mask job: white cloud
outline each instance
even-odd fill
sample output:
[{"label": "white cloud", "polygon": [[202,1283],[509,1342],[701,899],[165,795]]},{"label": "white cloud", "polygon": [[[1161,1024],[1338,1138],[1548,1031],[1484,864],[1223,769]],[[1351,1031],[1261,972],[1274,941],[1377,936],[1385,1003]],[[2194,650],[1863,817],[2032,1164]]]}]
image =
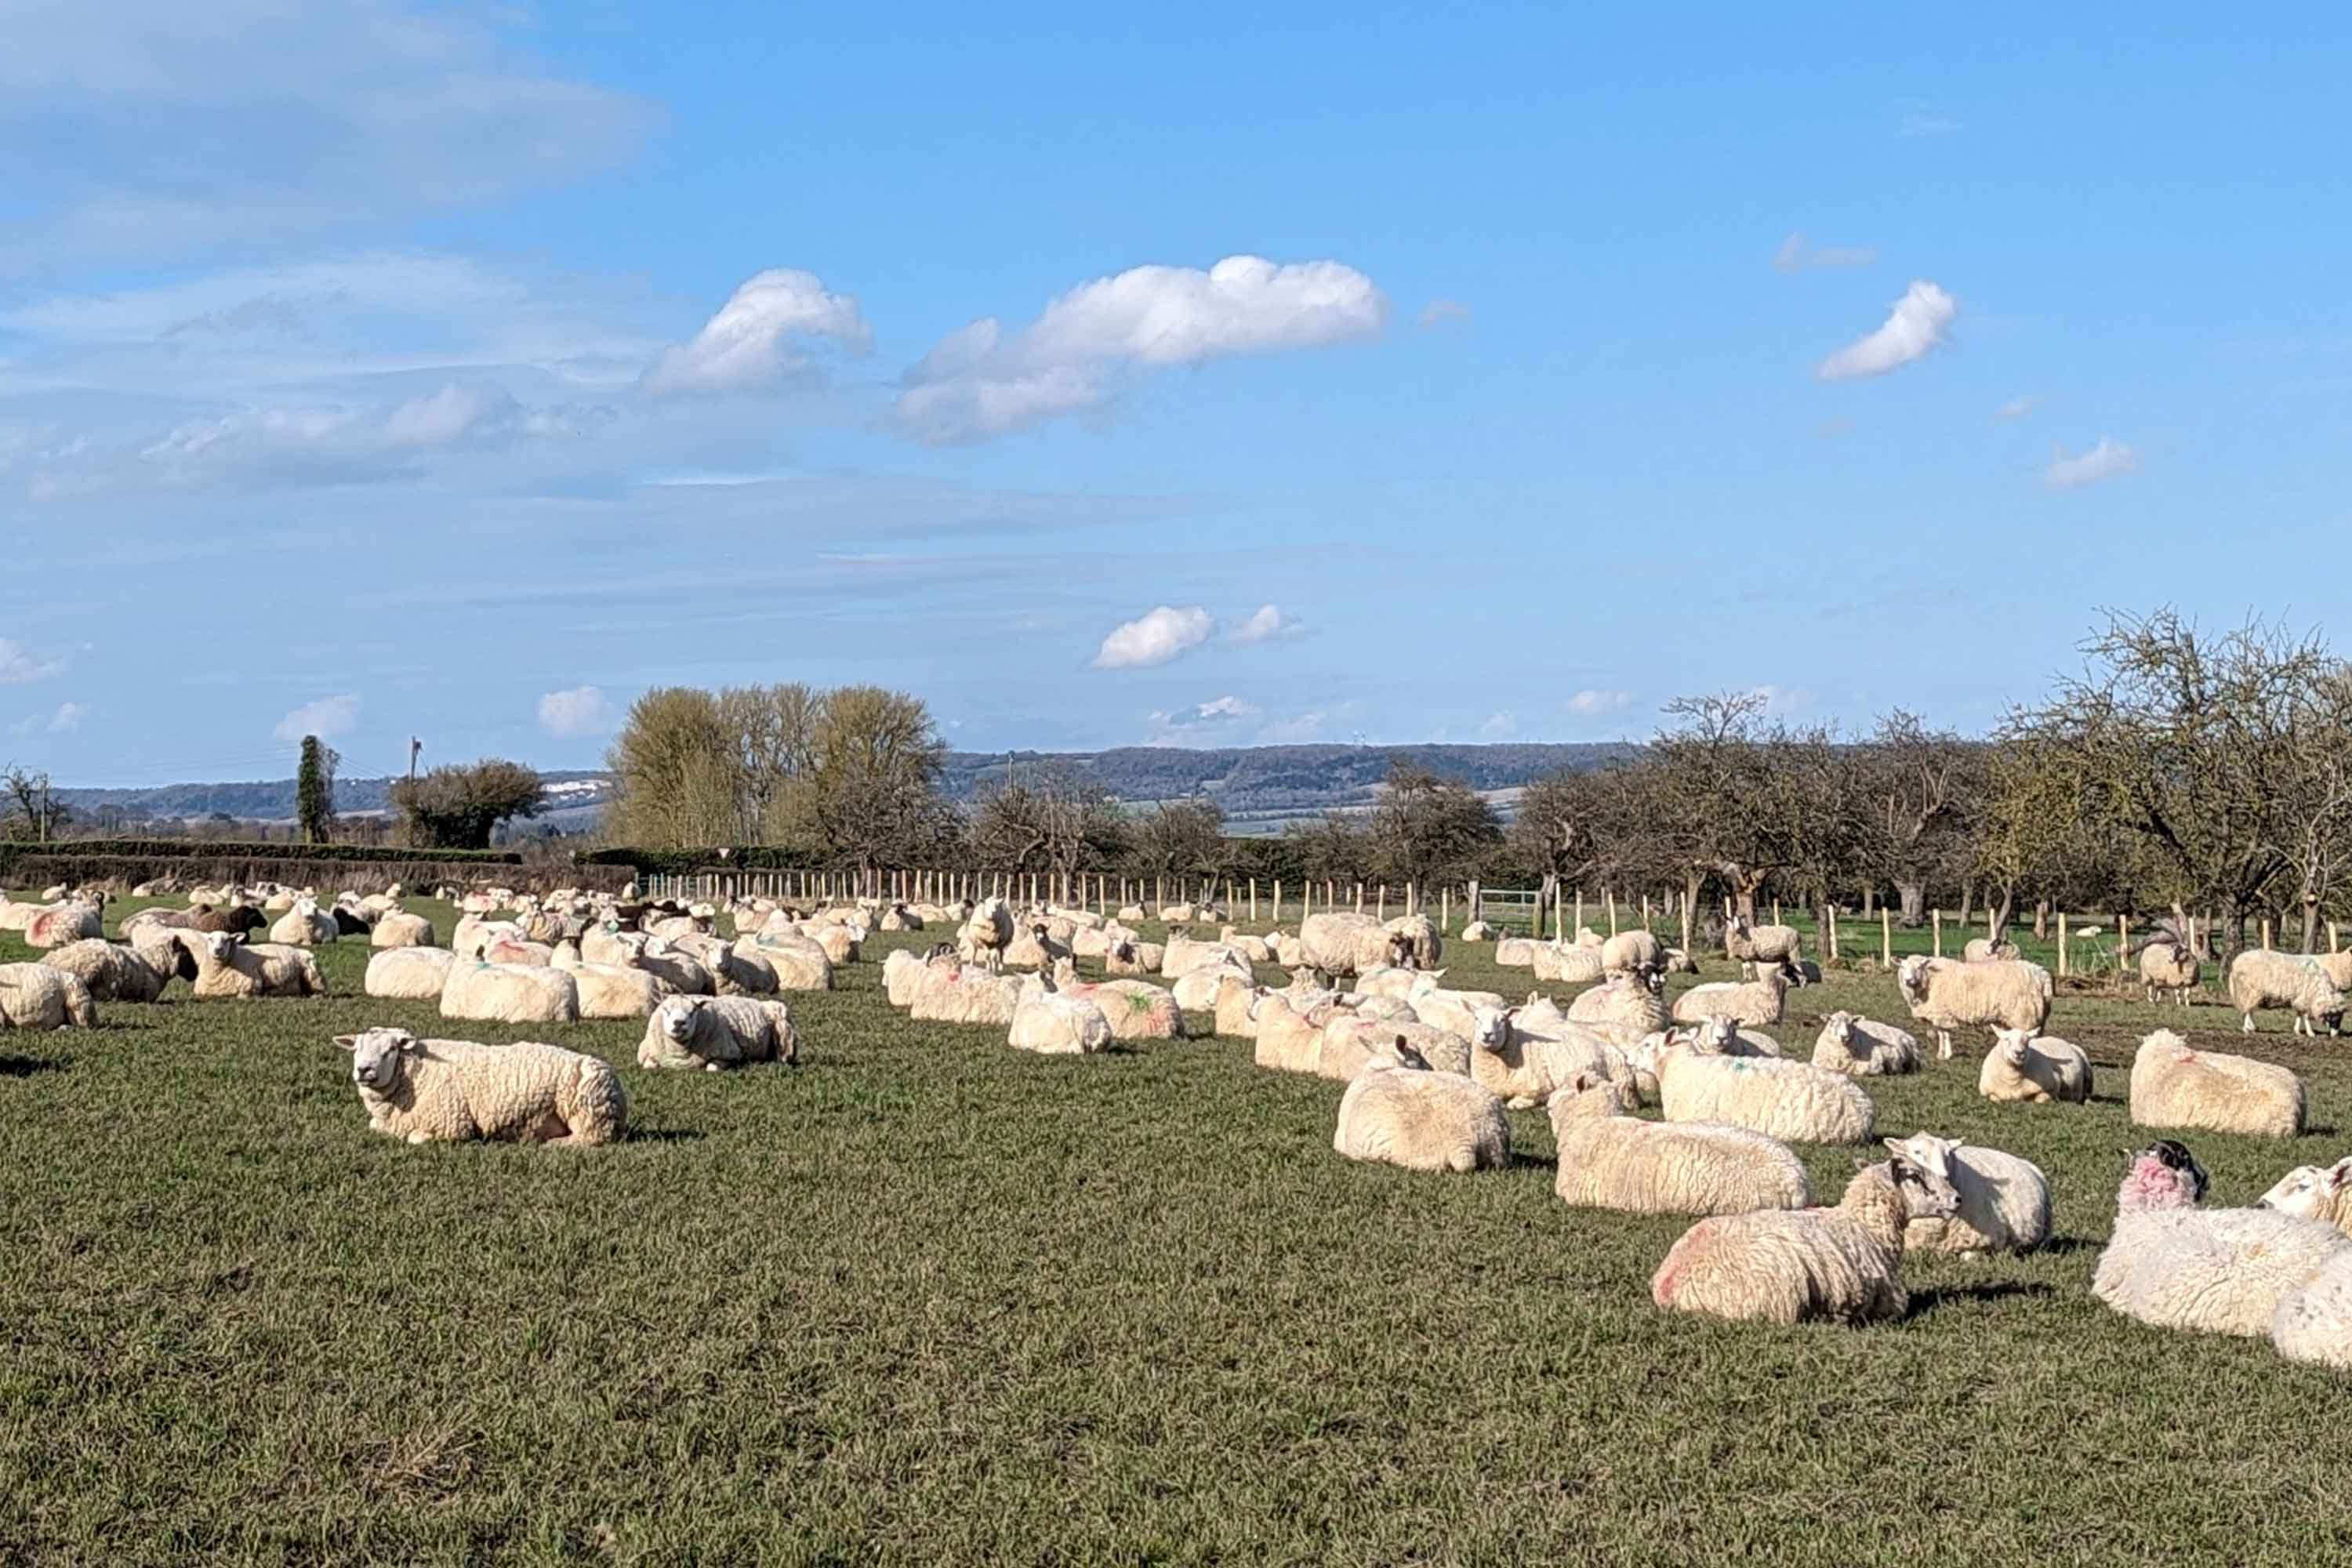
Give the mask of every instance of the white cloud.
[{"label": "white cloud", "polygon": [[1198,705],[1194,711],[1196,718],[1203,720],[1248,718],[1256,715],[1260,710],[1256,706],[1236,697],[1228,695]]},{"label": "white cloud", "polygon": [[650,393],[736,393],[758,389],[809,364],[794,340],[824,339],[860,353],[871,347],[871,331],[854,296],[833,293],[815,275],[797,269],[775,268],[761,272],[741,284],[688,343],[669,349],[645,375],[645,386]]},{"label": "white cloud", "polygon": [[1469,321],[1473,313],[1469,305],[1449,299],[1441,298],[1431,300],[1418,315],[1417,323],[1420,328],[1426,330],[1450,324]]},{"label": "white cloud", "polygon": [[1507,740],[1519,733],[1519,723],[1514,711],[1501,710],[1492,714],[1478,726],[1477,734],[1483,739],[1493,741]]},{"label": "white cloud", "polygon": [[1264,745],[1301,744],[1312,742],[1319,739],[1328,716],[1322,710],[1311,710],[1285,719],[1273,721],[1261,728],[1255,738],[1255,743]]},{"label": "white cloud", "polygon": [[599,687],[584,686],[545,693],[537,703],[538,723],[552,736],[569,738],[598,734],[611,730],[614,714],[611,707]]},{"label": "white cloud", "polygon": [[1631,694],[1626,691],[1593,689],[1584,689],[1576,692],[1567,700],[1565,706],[1571,711],[1585,716],[1596,716],[1623,709],[1632,701]]},{"label": "white cloud", "polygon": [[316,700],[289,712],[275,727],[272,736],[280,742],[295,743],[314,733],[323,740],[349,732],[356,726],[361,700],[357,694],[345,693]]},{"label": "white cloud", "polygon": [[1214,620],[1202,606],[1179,608],[1160,605],[1139,618],[1119,625],[1103,639],[1092,666],[1105,669],[1150,667],[1167,663],[1207,640],[1214,629]]},{"label": "white cloud", "polygon": [[1228,641],[1239,645],[1248,645],[1302,634],[1305,629],[1297,618],[1286,615],[1276,605],[1268,604],[1263,605],[1228,633]]},{"label": "white cloud", "polygon": [[1885,374],[1919,358],[1948,341],[1947,331],[1958,312],[1957,300],[1933,282],[1916,279],[1895,305],[1883,326],[1828,357],[1817,367],[1816,375],[1826,382]]},{"label": "white cloud", "polygon": [[2054,489],[2072,489],[2137,470],[2139,463],[2138,455],[2130,446],[2101,437],[2093,447],[2077,455],[2068,456],[2062,446],[2053,442],[2052,459],[2043,471],[2044,482]]},{"label": "white cloud", "polygon": [[26,684],[59,673],[65,667],[64,659],[44,659],[35,656],[12,638],[0,637],[0,685]]},{"label": "white cloud", "polygon": [[1226,695],[1179,710],[1153,710],[1149,716],[1150,729],[1146,738],[1146,744],[1209,744],[1230,743],[1232,726],[1260,715],[1259,707],[1235,696]]},{"label": "white cloud", "polygon": [[1994,419],[2001,421],[2012,421],[2021,419],[2031,414],[2042,399],[2037,395],[2026,395],[2012,399],[2000,406],[1994,413]]},{"label": "white cloud", "polygon": [[91,710],[87,705],[67,700],[59,705],[47,725],[47,729],[53,733],[68,731],[78,728],[81,721]]},{"label": "white cloud", "polygon": [[1815,247],[1809,245],[1801,231],[1791,231],[1774,252],[1773,266],[1782,272],[1793,272],[1819,268],[1839,268],[1869,265],[1877,261],[1878,252],[1874,247]]},{"label": "white cloud", "polygon": [[1177,366],[1198,366],[1233,357],[1329,346],[1375,337],[1385,328],[1389,302],[1365,274],[1331,259],[1281,266],[1255,256],[1234,256],[1206,270],[1151,264],[1081,285],[1053,300],[1033,323],[1009,336],[996,318],[979,319],[944,339],[906,373],[896,409],[900,429],[913,438],[936,446],[979,441],[1034,427],[1055,418],[1103,407],[1143,372]]},{"label": "white cloud", "polygon": [[1783,713],[1808,706],[1813,701],[1813,694],[1809,689],[1789,689],[1768,683],[1750,689],[1750,695],[1761,700],[1764,711],[1770,713]]}]

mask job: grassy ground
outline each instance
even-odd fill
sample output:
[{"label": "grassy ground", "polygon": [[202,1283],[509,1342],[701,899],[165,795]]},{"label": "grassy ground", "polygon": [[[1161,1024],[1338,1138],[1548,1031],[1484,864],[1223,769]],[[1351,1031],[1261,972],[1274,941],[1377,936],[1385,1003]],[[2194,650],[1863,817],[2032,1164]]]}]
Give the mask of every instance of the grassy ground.
[{"label": "grassy ground", "polygon": [[[996,1032],[909,1025],[883,1004],[877,962],[878,938],[834,994],[795,1000],[805,1066],[721,1075],[641,1073],[629,1025],[581,1025],[542,1033],[624,1064],[637,1136],[606,1152],[403,1145],[371,1136],[331,1035],[375,1021],[436,1029],[430,1007],[358,997],[363,947],[325,952],[334,999],[108,1008],[102,1029],[0,1039],[0,1562],[356,1561],[1958,1563],[2062,1561],[2316,1565],[2352,1554],[2352,1485],[2335,1443],[2352,1390],[2254,1344],[2158,1333],[2111,1316],[2086,1293],[2131,1129],[2123,1101],[2129,1050],[2157,1015],[2137,1002],[2064,994],[2053,1028],[2089,1048],[2100,1079],[2091,1107],[1992,1107],[1976,1096],[1974,1057],[1872,1087],[1885,1131],[1930,1128],[2028,1154],[2053,1176],[2061,1243],[2032,1258],[1914,1263],[1912,1320],[1863,1331],[1717,1327],[1654,1310],[1645,1282],[1684,1222],[1569,1210],[1551,1195],[1550,1132],[1539,1111],[1514,1115],[1515,1168],[1456,1180],[1349,1164],[1328,1148],[1339,1086],[1255,1071],[1245,1043],[1210,1039],[1076,1060],[1011,1052]],[[2248,1203],[2288,1166],[2340,1153],[2352,1087],[2342,1045],[2292,1043],[2274,1015],[2253,1047],[2308,1075],[2315,1131],[2290,1145],[2193,1135],[2222,1203]],[[1832,1005],[1899,1015],[1886,977],[1836,973],[1775,1033],[1794,1047]],[[1457,944],[1450,980],[1522,993],[1529,981]],[[2191,1037],[2237,1049],[2234,1015],[2195,1008]],[[1839,1191],[1853,1152],[1808,1150],[1817,1184]]]}]

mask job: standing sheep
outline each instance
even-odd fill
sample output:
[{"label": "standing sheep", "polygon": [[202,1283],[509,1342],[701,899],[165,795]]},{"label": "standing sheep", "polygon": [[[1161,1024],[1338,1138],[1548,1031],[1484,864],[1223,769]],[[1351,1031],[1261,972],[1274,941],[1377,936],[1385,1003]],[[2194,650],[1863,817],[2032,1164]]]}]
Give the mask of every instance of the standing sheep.
[{"label": "standing sheep", "polygon": [[1011,910],[1001,898],[991,897],[979,902],[959,933],[959,952],[965,962],[981,963],[992,975],[1002,972],[1005,952],[1013,940],[1013,920]]},{"label": "standing sheep", "polygon": [[1874,1135],[1874,1108],[1867,1094],[1845,1074],[1784,1058],[1716,1055],[1695,1043],[1672,1046],[1660,1054],[1656,1071],[1664,1116],[1667,1121],[1723,1123],[1746,1127],[1783,1142],[1815,1143],[1864,1143]]},{"label": "standing sheep", "polygon": [[1558,1145],[1557,1195],[1570,1205],[1633,1212],[1718,1215],[1769,1208],[1796,1209],[1811,1205],[1813,1194],[1803,1166],[1786,1145],[1748,1129],[1720,1125],[1649,1121],[1629,1115],[1632,1100],[1622,1087],[1591,1075],[1583,1075],[1551,1096],[1547,1106]]},{"label": "standing sheep", "polygon": [[1488,1090],[1460,1076],[1429,1071],[1423,1067],[1379,1059],[1369,1062],[1341,1097],[1333,1142],[1334,1151],[1352,1160],[1390,1163],[1417,1171],[1463,1173],[1507,1166],[1509,1157],[1509,1127],[1501,1101]]},{"label": "standing sheep", "polygon": [[2183,1007],[2189,1005],[2189,993],[2199,985],[2201,969],[2194,951],[2168,931],[2142,944],[2137,952],[2137,967],[2149,1004],[2154,1005],[2162,992]]},{"label": "standing sheep", "polygon": [[1904,1237],[1906,1251],[1971,1256],[1995,1251],[2026,1252],[2046,1244],[2052,1232],[2049,1180],[2037,1165],[2006,1152],[1964,1144],[1922,1131],[1897,1145],[1908,1159],[1950,1181],[1958,1198],[1957,1213],[1948,1217],[1913,1220]]},{"label": "standing sheep", "polygon": [[1800,934],[1795,928],[1783,925],[1755,926],[1747,915],[1735,915],[1724,931],[1727,956],[1740,963],[1743,979],[1752,980],[1775,968],[1802,985],[1803,982]]},{"label": "standing sheep", "polygon": [[1978,1026],[2015,1028],[2038,1033],[2047,1021],[2053,990],[2047,970],[2021,961],[1990,960],[1978,963],[1914,955],[1903,960],[1897,970],[1898,987],[1912,1017],[1936,1029],[1938,1059],[1949,1059],[1953,1053],[1951,1034],[1954,1029]]},{"label": "standing sheep", "polygon": [[741,996],[670,995],[652,1010],[635,1055],[642,1068],[702,1068],[712,1071],[750,1063],[774,1061],[795,1066],[798,1042],[787,1006],[783,1003]]},{"label": "standing sheep", "polygon": [[1837,1207],[1760,1211],[1700,1219],[1674,1245],[1652,1279],[1652,1298],[1660,1308],[1784,1326],[1815,1319],[1854,1323],[1906,1316],[1910,1301],[1898,1276],[1906,1233],[1913,1221],[1948,1218],[1957,1212],[1959,1198],[1949,1181],[1909,1161],[1895,1140],[1887,1140],[1890,1159],[1857,1172]]},{"label": "standing sheep", "polygon": [[584,1146],[612,1143],[624,1136],[627,1115],[627,1098],[611,1067],[596,1058],[531,1041],[494,1047],[467,1041],[417,1038],[403,1029],[380,1027],[335,1038],[352,1057],[352,1077],[370,1120],[370,1130],[415,1144],[435,1141],[495,1140]]},{"label": "standing sheep", "polygon": [[2316,1022],[2325,1021],[2330,1037],[2339,1034],[2347,998],[2323,965],[2312,958],[2262,950],[2242,952],[2229,968],[2227,984],[2231,1005],[2242,1012],[2242,1033],[2255,1032],[2254,1012],[2267,1008],[2284,1007],[2294,1013],[2293,1033],[2316,1036]]},{"label": "standing sheep", "polygon": [[2194,1128],[2273,1138],[2293,1137],[2303,1130],[2306,1100],[2302,1084],[2290,1068],[2239,1056],[2191,1050],[2185,1040],[2168,1029],[2147,1036],[2137,1053],[2131,1075],[2130,1109],[2133,1122],[2153,1128]]},{"label": "standing sheep", "polygon": [[89,1028],[98,1023],[97,1010],[89,990],[75,974],[37,963],[0,963],[0,1027],[47,1031],[71,1026]]},{"label": "standing sheep", "polygon": [[1979,1069],[1979,1094],[1993,1102],[2087,1103],[2093,1092],[2094,1072],[2086,1054],[2080,1047],[2055,1037],[2037,1036],[2025,1029],[2001,1029]]},{"label": "standing sheep", "polygon": [[1858,1076],[1908,1075],[1920,1070],[1920,1055],[1916,1039],[1908,1033],[1843,1010],[1831,1014],[1817,1038],[1811,1060],[1814,1065]]}]

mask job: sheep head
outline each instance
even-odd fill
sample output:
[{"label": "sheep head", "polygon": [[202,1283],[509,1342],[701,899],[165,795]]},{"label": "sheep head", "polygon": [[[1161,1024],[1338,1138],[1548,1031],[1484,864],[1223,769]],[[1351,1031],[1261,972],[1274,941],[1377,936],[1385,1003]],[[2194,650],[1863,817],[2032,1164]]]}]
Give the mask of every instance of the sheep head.
[{"label": "sheep head", "polygon": [[1925,999],[1927,972],[1930,960],[1925,956],[1914,954],[1902,960],[1896,971],[1897,984],[1907,1001],[1915,1005]]},{"label": "sheep head", "polygon": [[2209,1176],[2183,1144],[2169,1139],[2160,1141],[2136,1153],[2126,1150],[2126,1171],[2118,1193],[2118,1211],[2195,1207],[2209,1187]]},{"label": "sheep head", "polygon": [[679,994],[664,998],[654,1013],[656,1026],[663,1036],[674,1043],[683,1045],[691,1040],[697,1029],[697,1015],[709,1001],[706,996]]},{"label": "sheep head", "polygon": [[1995,1050],[2011,1068],[2021,1070],[2026,1064],[2032,1037],[2030,1031],[2012,1028],[1996,1030]]},{"label": "sheep head", "polygon": [[2327,1167],[2305,1165],[2290,1172],[2257,1202],[2255,1207],[2274,1209],[2297,1217],[2334,1220],[2352,1186],[2352,1156]]},{"label": "sheep head", "polygon": [[1958,1212],[1960,1199],[1947,1169],[1939,1170],[1918,1163],[1906,1152],[1905,1142],[1890,1138],[1883,1142],[1889,1153],[1888,1169],[1910,1219],[1948,1219]]},{"label": "sheep head", "polygon": [[1507,1049],[1510,1038],[1512,1023],[1518,1010],[1480,1007],[1474,1016],[1473,1045],[1475,1049],[1496,1053]]},{"label": "sheep head", "polygon": [[381,1093],[387,1092],[398,1084],[403,1067],[402,1057],[421,1051],[423,1044],[405,1029],[379,1026],[353,1035],[336,1036],[334,1043],[352,1055],[352,1077],[357,1086]]},{"label": "sheep head", "polygon": [[1849,1011],[1840,1010],[1830,1015],[1825,1023],[1831,1036],[1841,1046],[1851,1047],[1853,1043],[1860,1019],[1858,1016]]},{"label": "sheep head", "polygon": [[1738,1023],[1728,1016],[1711,1016],[1703,1026],[1695,1044],[1703,1051],[1711,1054],[1723,1054],[1737,1041],[1738,1034]]}]

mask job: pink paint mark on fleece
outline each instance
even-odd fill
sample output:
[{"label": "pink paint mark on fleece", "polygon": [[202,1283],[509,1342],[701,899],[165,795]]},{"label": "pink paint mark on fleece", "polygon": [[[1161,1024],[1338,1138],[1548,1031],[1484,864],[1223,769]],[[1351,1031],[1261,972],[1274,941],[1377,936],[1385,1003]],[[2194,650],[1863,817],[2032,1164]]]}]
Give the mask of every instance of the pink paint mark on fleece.
[{"label": "pink paint mark on fleece", "polygon": [[2193,1207],[2195,1199],[2188,1176],[2151,1156],[2143,1155],[2136,1159],[2118,1193],[2119,1210],[2141,1210]]}]

